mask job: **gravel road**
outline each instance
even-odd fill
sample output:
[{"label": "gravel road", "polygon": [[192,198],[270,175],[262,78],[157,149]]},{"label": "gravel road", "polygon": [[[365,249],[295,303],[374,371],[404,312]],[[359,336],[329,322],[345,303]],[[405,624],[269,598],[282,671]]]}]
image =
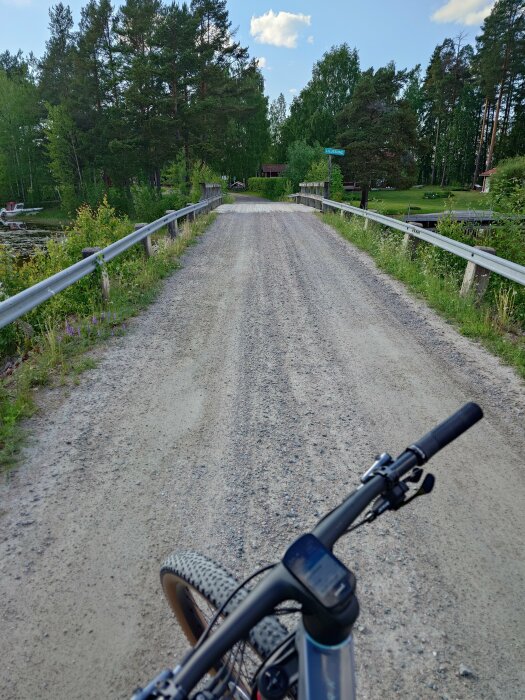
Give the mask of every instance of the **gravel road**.
[{"label": "gravel road", "polygon": [[[523,592],[525,387],[514,374],[476,344],[464,338],[375,268],[374,264],[303,207],[243,201],[240,205],[224,206],[214,224],[184,258],[184,268],[168,280],[158,301],[132,323],[128,333],[97,352],[99,366],[83,375],[77,388],[42,392],[43,411],[28,424],[32,436],[20,467],[2,482],[0,509],[0,595],[2,615],[0,638],[0,696],[7,699],[126,698],[132,689],[172,662],[186,648],[164,602],[158,580],[159,563],[174,548],[194,548],[222,561],[241,575],[281,555],[284,545],[348,493],[379,450],[395,453],[469,399],[481,403],[487,418],[431,462],[438,481],[433,495],[398,514],[390,514],[340,544],[337,551],[356,572],[362,611],[355,634],[360,698],[515,700],[525,697]],[[473,675],[459,675],[462,663]]]}]

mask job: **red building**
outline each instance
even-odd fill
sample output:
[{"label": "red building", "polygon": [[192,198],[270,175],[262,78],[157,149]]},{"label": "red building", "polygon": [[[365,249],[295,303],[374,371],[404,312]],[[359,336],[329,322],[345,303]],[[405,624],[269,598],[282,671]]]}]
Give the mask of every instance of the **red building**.
[{"label": "red building", "polygon": [[261,170],[261,177],[279,177],[283,173],[286,168],[286,164],[263,164]]}]

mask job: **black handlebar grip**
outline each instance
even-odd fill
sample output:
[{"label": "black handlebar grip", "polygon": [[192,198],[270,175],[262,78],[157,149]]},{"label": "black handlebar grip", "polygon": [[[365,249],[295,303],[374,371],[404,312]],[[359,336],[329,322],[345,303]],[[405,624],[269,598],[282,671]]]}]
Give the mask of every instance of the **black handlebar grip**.
[{"label": "black handlebar grip", "polygon": [[471,402],[466,404],[442,423],[425,435],[415,443],[411,445],[408,449],[417,455],[419,464],[423,464],[440,450],[470,428],[483,417],[483,410],[475,403]]}]

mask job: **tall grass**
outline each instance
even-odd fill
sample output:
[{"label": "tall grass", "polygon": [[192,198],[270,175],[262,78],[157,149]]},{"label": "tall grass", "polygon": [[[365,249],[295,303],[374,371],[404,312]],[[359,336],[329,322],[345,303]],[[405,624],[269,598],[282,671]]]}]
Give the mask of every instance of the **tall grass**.
[{"label": "tall grass", "polygon": [[[94,361],[85,355],[86,351],[114,335],[126,333],[126,320],[154,301],[162,286],[162,280],[179,266],[181,254],[205,229],[216,215],[200,216],[193,224],[185,223],[174,241],[162,233],[156,234],[153,241],[154,256],[145,258],[142,246],[138,245],[106,265],[111,285],[110,303],[105,303],[101,294],[100,273],[93,273],[12,324],[0,330],[0,457],[0,468],[15,463],[21,443],[21,420],[35,412],[35,389],[40,386],[72,381],[83,370],[94,366]],[[65,241],[49,243],[46,251],[19,267],[4,248],[0,253],[0,270],[5,272],[1,294],[9,296],[80,259],[82,248],[94,245],[104,246],[130,232],[132,226],[127,219],[117,216],[105,201],[97,210],[81,209]]]},{"label": "tall grass", "polygon": [[516,290],[514,284],[504,279],[491,279],[491,285],[485,299],[480,303],[472,296],[460,297],[459,292],[466,262],[458,257],[423,242],[418,246],[415,257],[411,260],[401,245],[403,234],[372,223],[365,230],[363,220],[354,216],[349,220],[334,214],[323,215],[323,220],[333,227],[347,239],[373,257],[379,267],[400,281],[427,301],[429,305],[454,324],[463,335],[478,340],[509,364],[514,366],[520,375],[525,378],[525,336],[524,309],[516,301],[522,289]]}]

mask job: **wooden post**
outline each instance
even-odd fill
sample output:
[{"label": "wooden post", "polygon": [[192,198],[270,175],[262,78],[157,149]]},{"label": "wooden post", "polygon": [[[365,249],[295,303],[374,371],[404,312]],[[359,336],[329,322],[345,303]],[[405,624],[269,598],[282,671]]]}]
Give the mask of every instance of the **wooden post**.
[{"label": "wooden post", "polygon": [[[101,284],[102,296],[105,302],[109,302],[110,296],[110,283],[106,268],[103,265],[101,268]],[[100,247],[90,247],[82,249],[82,255],[83,259],[87,258],[92,255],[101,251],[103,249]]]},{"label": "wooden post", "polygon": [[[190,211],[192,212],[189,212],[187,217],[188,219],[188,221],[190,221],[194,222],[195,220],[195,211]],[[186,207],[187,206],[191,206],[195,203],[187,203]]]},{"label": "wooden post", "polygon": [[[487,288],[490,276],[490,271],[472,262],[468,262],[465,272],[462,285],[459,296],[464,297],[473,292],[478,302],[481,300]],[[475,246],[475,248],[493,254],[496,252],[494,248],[481,246]]]},{"label": "wooden post", "polygon": [[[152,249],[151,236],[149,235],[143,238],[141,242],[144,248],[145,257],[148,258],[152,256],[153,252]],[[145,223],[139,223],[135,225],[134,230],[136,231],[141,228],[148,224]]]},{"label": "wooden post", "polygon": [[[418,247],[422,240],[418,238],[407,232],[403,237],[402,246],[403,251],[408,258],[412,260],[416,257]],[[423,228],[423,224],[411,222],[411,225],[415,226],[419,228]]]},{"label": "wooden post", "polygon": [[[178,220],[176,219],[170,222],[169,222],[167,226],[169,235],[171,239],[175,239],[177,236],[179,231],[178,228]],[[166,210],[166,214],[168,214],[172,213],[177,210]]]}]

